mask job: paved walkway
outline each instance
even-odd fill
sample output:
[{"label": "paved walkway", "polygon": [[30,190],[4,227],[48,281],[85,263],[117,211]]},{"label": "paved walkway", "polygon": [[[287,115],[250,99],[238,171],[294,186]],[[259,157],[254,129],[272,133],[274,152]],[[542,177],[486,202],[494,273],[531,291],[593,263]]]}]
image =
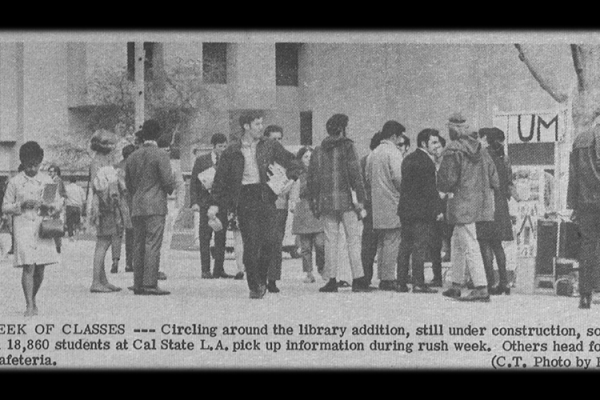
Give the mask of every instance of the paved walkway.
[{"label": "paved walkway", "polygon": [[[443,340],[450,343],[458,339],[447,335],[449,326],[515,327],[557,324],[574,327],[583,333],[585,327],[597,325],[600,307],[594,304],[591,310],[577,310],[578,300],[545,294],[498,296],[489,303],[461,303],[445,298],[440,294],[392,293],[388,292],[352,293],[349,288],[336,293],[319,293],[318,289],[323,283],[321,279],[312,284],[304,284],[300,259],[284,258],[281,294],[269,294],[262,300],[249,300],[246,281],[222,280],[204,280],[200,278],[199,254],[195,251],[172,250],[169,264],[164,268],[169,280],[160,282],[162,287],[173,292],[168,296],[135,296],[125,288],[132,284],[132,274],[121,271],[117,274],[109,274],[109,281],[125,289],[121,292],[106,294],[91,294],[89,290],[94,242],[82,240],[71,242],[65,240],[61,264],[47,267],[45,280],[38,296],[40,315],[30,318],[23,318],[24,301],[20,283],[21,272],[5,260],[0,263],[4,278],[0,284],[0,324],[26,323],[28,334],[20,339],[41,339],[32,331],[37,324],[54,324],[60,329],[66,324],[124,324],[124,333],[120,335],[75,335],[55,331],[50,335],[51,345],[60,340],[109,340],[112,350],[65,351],[51,350],[36,352],[52,357],[59,367],[116,367],[155,368],[178,367],[188,368],[231,367],[376,367],[391,368],[490,367],[490,358],[502,350],[502,344],[506,337],[462,337],[474,341],[484,338],[494,350],[490,353],[470,352],[425,352],[416,350],[417,342]],[[349,328],[382,324],[405,329],[410,335],[351,336],[349,329],[343,337],[323,335],[299,335],[299,323],[323,327],[337,326]],[[289,340],[330,341],[347,340],[364,343],[365,351],[269,351],[265,349],[267,341],[285,343]],[[154,341],[158,346],[163,339],[194,341],[195,349],[186,351],[150,350],[115,350],[116,342],[123,339]],[[217,335],[169,335],[160,332],[164,324],[196,325],[218,327]],[[400,344],[414,341],[412,351],[372,351],[368,347],[374,340]],[[267,324],[268,335],[223,335],[222,328],[227,326],[246,327],[262,327]],[[417,328],[424,328],[432,324],[443,324],[445,336],[417,336]],[[260,350],[232,351],[234,342],[242,340],[259,340]],[[294,334],[288,337],[272,334],[275,323],[291,327]],[[229,351],[198,351],[201,344],[216,346],[220,339]],[[8,355],[7,340],[10,336],[0,335],[0,357]],[[225,269],[230,275],[236,272],[235,262],[231,257],[226,260]],[[547,341],[550,338],[512,338],[526,342]],[[136,333],[133,329],[155,329],[154,333]]]}]

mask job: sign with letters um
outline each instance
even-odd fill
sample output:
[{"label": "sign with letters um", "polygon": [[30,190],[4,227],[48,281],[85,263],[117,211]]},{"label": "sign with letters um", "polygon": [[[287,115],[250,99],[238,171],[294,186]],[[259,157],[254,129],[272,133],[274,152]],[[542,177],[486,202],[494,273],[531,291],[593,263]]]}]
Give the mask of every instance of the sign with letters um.
[{"label": "sign with letters um", "polygon": [[504,130],[507,139],[507,143],[553,143],[558,142],[563,139],[564,125],[564,117],[562,113],[557,112],[551,113],[546,112],[542,113],[529,113],[506,115],[502,118],[496,126]]}]

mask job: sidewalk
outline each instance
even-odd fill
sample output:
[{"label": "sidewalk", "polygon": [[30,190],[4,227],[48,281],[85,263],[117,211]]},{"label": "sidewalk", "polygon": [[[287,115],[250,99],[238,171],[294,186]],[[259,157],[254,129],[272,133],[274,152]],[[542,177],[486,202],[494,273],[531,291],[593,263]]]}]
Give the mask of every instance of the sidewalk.
[{"label": "sidewalk", "polygon": [[[168,296],[136,296],[125,288],[132,284],[132,273],[124,273],[124,259],[117,274],[108,274],[110,282],[123,288],[121,292],[102,294],[90,294],[94,241],[63,241],[62,263],[46,267],[45,279],[38,296],[40,315],[27,319],[23,317],[24,302],[20,281],[22,272],[5,259],[0,265],[4,270],[4,278],[0,284],[1,299],[0,318],[1,323],[55,324],[125,323],[127,338],[144,337],[200,340],[206,337],[164,336],[159,332],[163,324],[200,324],[206,326],[257,326],[279,324],[295,327],[297,333],[298,324],[311,324],[317,326],[361,326],[365,324],[386,324],[405,327],[413,333],[416,328],[432,324],[492,326],[515,326],[558,323],[581,328],[598,318],[600,307],[594,304],[591,310],[577,310],[578,299],[544,295],[526,295],[494,296],[490,303],[460,303],[436,294],[421,294],[386,292],[354,293],[348,288],[340,289],[340,293],[319,293],[318,288],[324,283],[319,277],[314,284],[303,283],[301,259],[284,258],[282,280],[279,284],[281,294],[267,294],[263,300],[249,300],[246,281],[201,279],[198,251],[172,250],[169,264],[163,267],[169,279],[158,284],[173,293]],[[461,353],[461,357],[441,357],[436,353],[365,352],[358,354],[347,352],[266,352],[262,352],[156,351],[62,352],[48,352],[62,367],[227,367],[240,366],[254,368],[262,366],[275,367],[368,367],[489,367],[487,360],[474,353]],[[236,273],[235,260],[227,258],[225,265],[226,273]],[[155,328],[156,334],[134,334],[132,329]],[[220,339],[227,343],[249,337],[225,337],[218,335],[213,341]],[[293,336],[293,339],[334,340],[326,337]],[[286,337],[268,336],[259,339],[285,341]],[[78,336],[70,339],[95,339],[99,337]],[[501,338],[494,342],[497,350],[500,346]],[[0,355],[6,347],[0,341]],[[374,339],[387,340],[392,338],[381,336]],[[66,338],[58,332],[54,338]],[[110,269],[109,255],[105,266]],[[410,340],[422,340],[411,335]]]}]

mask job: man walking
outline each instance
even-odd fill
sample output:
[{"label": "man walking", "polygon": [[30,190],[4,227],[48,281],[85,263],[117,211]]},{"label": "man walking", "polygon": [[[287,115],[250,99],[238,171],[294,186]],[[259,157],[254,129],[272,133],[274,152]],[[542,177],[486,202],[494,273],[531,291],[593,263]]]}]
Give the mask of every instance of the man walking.
[{"label": "man walking", "polygon": [[399,286],[404,289],[407,287],[408,273],[412,254],[412,265],[413,293],[436,293],[437,291],[428,287],[424,280],[424,263],[429,249],[434,222],[442,220],[443,216],[440,197],[436,187],[436,169],[434,158],[440,146],[439,131],[432,129],[423,129],[417,136],[417,150],[406,156],[402,163],[402,179],[398,212],[401,223],[401,239],[398,257],[398,276]]},{"label": "man walking", "polygon": [[403,157],[398,144],[406,127],[396,121],[391,120],[385,123],[380,134],[381,142],[368,159],[366,170],[366,176],[371,189],[370,195],[372,206],[373,229],[378,233],[378,274],[380,281],[379,290],[399,290],[396,280],[396,266],[401,235],[400,226],[400,219],[397,214],[398,205],[400,198],[402,170],[401,170]]},{"label": "man walking", "polygon": [[[448,223],[455,225],[451,241],[452,263],[452,287],[443,292],[444,296],[466,301],[489,301],[490,297],[487,288],[487,281],[476,233],[475,223],[481,221],[494,221],[494,197],[493,190],[499,188],[499,180],[495,166],[487,151],[478,140],[476,132],[469,132],[466,120],[460,113],[451,116],[448,124],[451,141],[443,152],[438,175],[437,187],[439,191],[450,194],[447,204],[447,213]],[[475,288],[467,296],[461,297],[461,289],[466,283],[466,271],[467,269]]]},{"label": "man walking", "polygon": [[85,192],[83,188],[76,184],[76,177],[71,177],[65,187],[66,196],[65,200],[66,212],[66,222],[69,240],[73,241],[74,232],[79,229],[81,222],[81,214],[85,201]]},{"label": "man walking", "polygon": [[[353,141],[346,137],[349,118],[343,114],[335,114],[327,121],[326,126],[328,137],[323,140],[321,146],[317,147],[311,157],[308,174],[307,181],[311,209],[316,218],[321,218],[324,223],[325,243],[325,270],[323,276],[330,281],[324,286],[318,290],[322,292],[338,292],[338,287],[336,278],[340,260],[338,253],[338,247],[341,237],[340,227],[344,227],[348,252],[353,279],[352,290],[356,292],[362,292],[371,290],[365,283],[360,251],[360,236],[359,213],[364,212],[365,191],[357,155]],[[353,200],[353,191],[356,197],[356,204]]]},{"label": "man walking", "polygon": [[[211,152],[197,158],[192,169],[190,185],[190,202],[191,208],[194,213],[199,212],[199,236],[202,277],[203,279],[224,278],[233,278],[233,276],[226,274],[224,270],[225,249],[226,245],[227,210],[222,208],[217,216],[224,228],[218,232],[214,232],[214,270],[211,275],[210,261],[211,263],[210,242],[213,234],[213,230],[209,225],[209,220],[207,214],[211,201],[212,180],[210,178],[210,172],[215,172],[223,152],[227,147],[228,142],[226,136],[221,133],[214,133],[211,138],[211,143],[213,147]],[[209,171],[212,167],[213,171]]]},{"label": "man walking", "polygon": [[[282,247],[285,234],[288,212],[290,190],[292,185],[288,185],[281,194],[277,197],[276,203],[276,221],[275,225],[276,229],[276,246],[270,266],[269,264],[267,290],[271,293],[277,293],[281,291],[276,285],[276,281],[281,280],[282,256]],[[283,135],[283,128],[277,125],[268,125],[264,132],[264,137],[281,142]]]},{"label": "man walking", "polygon": [[265,295],[268,270],[274,256],[277,238],[275,234],[276,214],[275,202],[278,194],[273,189],[273,178],[269,176],[275,162],[286,169],[286,176],[290,179],[297,179],[302,170],[294,155],[286,150],[278,141],[268,139],[263,136],[263,114],[256,111],[242,113],[239,122],[243,131],[239,138],[235,138],[223,153],[215,175],[211,203],[208,212],[209,219],[216,218],[221,209],[236,210],[244,245],[244,262],[251,299],[261,299]]},{"label": "man walking", "polygon": [[166,295],[171,293],[158,287],[158,277],[160,253],[165,224],[165,216],[167,212],[167,195],[172,193],[175,188],[175,182],[167,152],[158,148],[157,141],[160,136],[160,126],[156,120],[148,120],[143,124],[141,137],[144,142],[142,146],[128,157],[125,169],[126,186],[132,199],[131,203],[132,207],[131,211],[134,234],[134,282],[133,289],[135,294],[142,295]]},{"label": "man walking", "polygon": [[595,126],[577,135],[574,141],[570,160],[569,179],[567,195],[567,208],[574,210],[571,219],[578,225],[582,240],[579,257],[580,269],[579,283],[580,301],[579,308],[586,309],[591,308],[592,292],[599,287],[600,273],[600,127]]}]

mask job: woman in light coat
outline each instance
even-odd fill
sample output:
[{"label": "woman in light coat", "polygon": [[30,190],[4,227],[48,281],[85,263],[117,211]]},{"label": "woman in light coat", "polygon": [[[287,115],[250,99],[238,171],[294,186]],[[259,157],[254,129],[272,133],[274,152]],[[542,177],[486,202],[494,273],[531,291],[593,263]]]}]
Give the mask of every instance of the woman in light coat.
[{"label": "woman in light coat", "polygon": [[43,160],[44,152],[37,142],[29,141],[22,145],[19,151],[19,157],[24,169],[8,181],[2,208],[3,212],[13,216],[14,238],[14,266],[22,269],[22,286],[26,302],[25,316],[38,315],[36,296],[42,284],[46,265],[58,263],[58,256],[53,238],[41,238],[39,234],[41,222],[44,216],[53,216],[60,213],[58,190],[53,202],[44,201],[44,192],[46,185],[53,185],[53,180],[48,175],[39,172],[40,165]]}]

